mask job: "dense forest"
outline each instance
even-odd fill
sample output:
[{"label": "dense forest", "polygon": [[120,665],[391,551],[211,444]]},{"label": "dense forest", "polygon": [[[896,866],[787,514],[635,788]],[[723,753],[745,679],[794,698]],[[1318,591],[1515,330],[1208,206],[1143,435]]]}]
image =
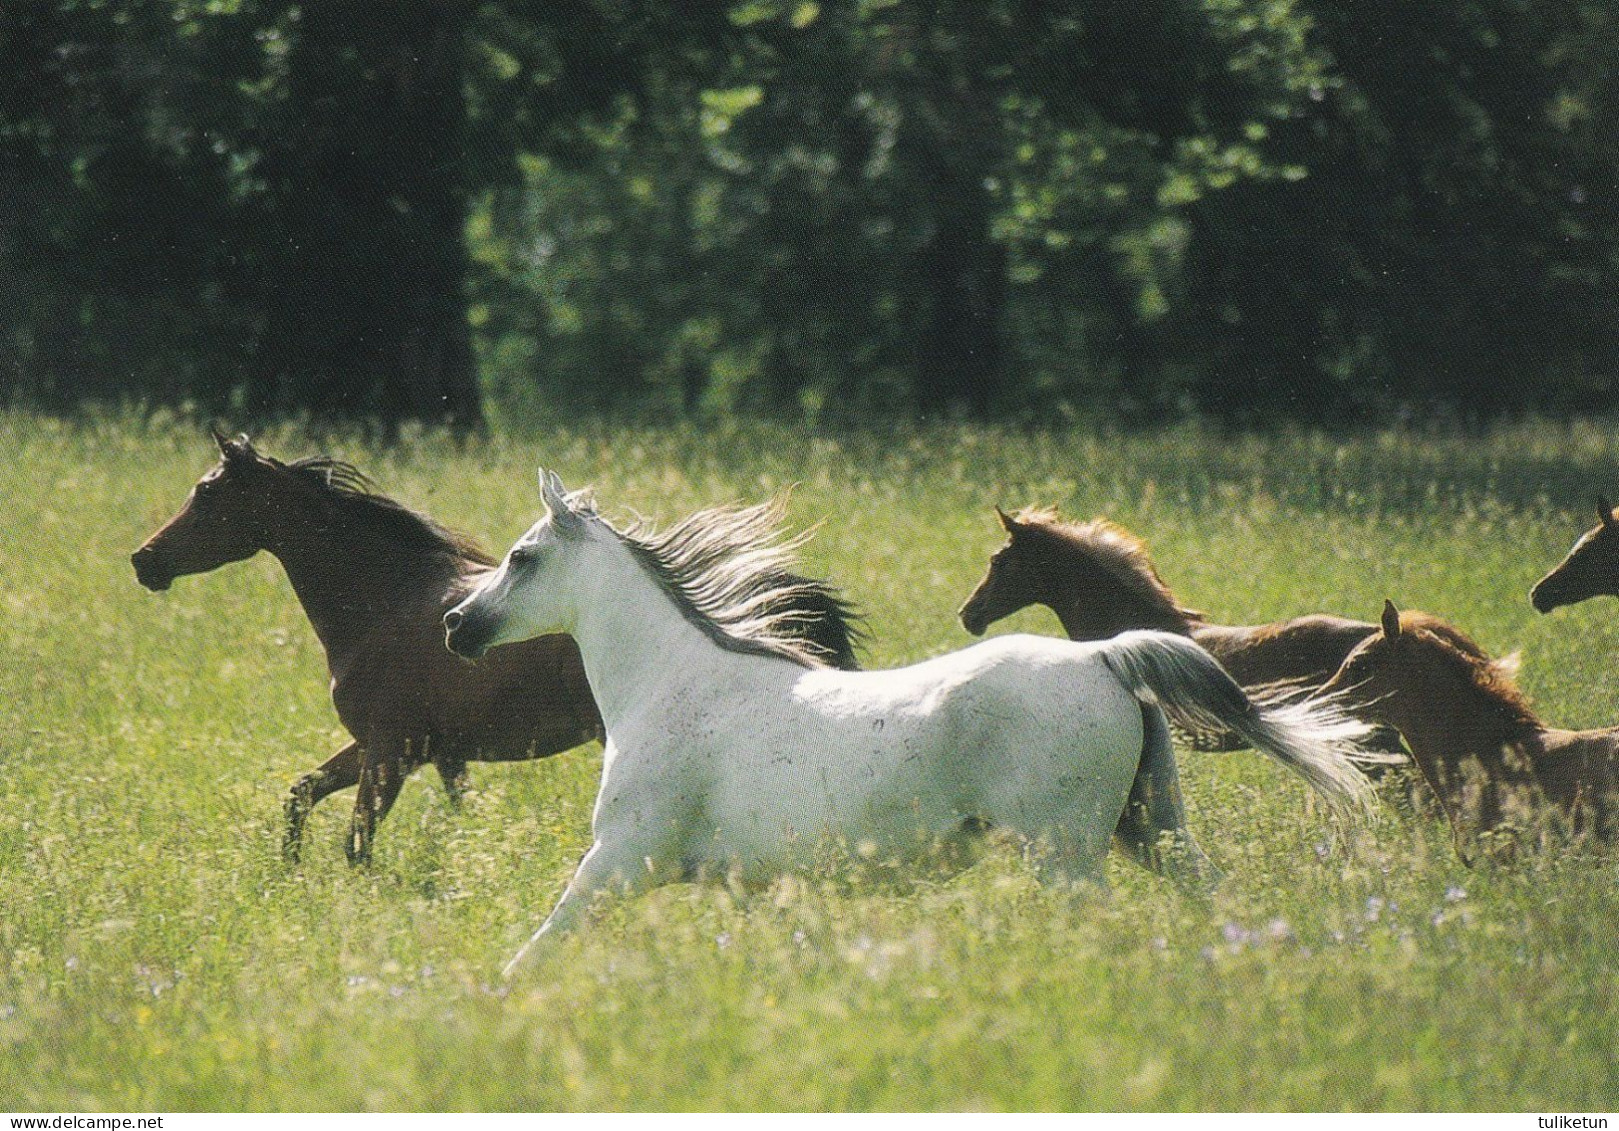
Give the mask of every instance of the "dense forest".
[{"label": "dense forest", "polygon": [[41,0],[0,9],[0,400],[67,409],[87,401],[186,404],[246,421],[281,412],[478,427],[494,412],[758,413],[836,422],[875,415],[964,414],[1012,419],[1092,411],[1131,421],[1192,412],[1239,422],[1348,420],[1441,407],[1461,417],[1619,408],[1619,11],[1610,0],[1149,0],[1134,4],[1016,0],[748,0],[692,6],[630,0],[296,4],[278,0]]}]

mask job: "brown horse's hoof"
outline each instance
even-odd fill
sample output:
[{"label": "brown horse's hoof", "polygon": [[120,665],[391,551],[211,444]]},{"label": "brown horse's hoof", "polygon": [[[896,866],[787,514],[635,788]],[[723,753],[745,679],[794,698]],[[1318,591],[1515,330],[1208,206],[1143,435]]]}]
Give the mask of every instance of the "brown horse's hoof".
[{"label": "brown horse's hoof", "polygon": [[356,828],[351,833],[345,845],[345,851],[348,862],[351,866],[360,867],[368,866],[371,862],[371,847],[370,838],[363,830]]},{"label": "brown horse's hoof", "polygon": [[292,786],[284,805],[284,812],[286,825],[283,841],[282,856],[287,864],[294,865],[300,862],[302,836],[305,823],[313,807],[313,788],[319,777],[318,773],[312,773],[300,779]]}]

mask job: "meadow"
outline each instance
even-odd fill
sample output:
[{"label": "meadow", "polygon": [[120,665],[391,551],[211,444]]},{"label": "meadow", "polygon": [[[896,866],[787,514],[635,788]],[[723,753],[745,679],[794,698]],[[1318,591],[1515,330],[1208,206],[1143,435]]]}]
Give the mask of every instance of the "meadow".
[{"label": "meadow", "polygon": [[[508,985],[497,971],[548,910],[584,848],[600,761],[594,745],[539,763],[473,766],[467,803],[452,811],[432,773],[417,774],[380,830],[372,867],[351,869],[341,850],[352,794],[330,798],[311,818],[301,865],[281,862],[281,806],[288,785],[346,740],[328,701],[322,652],[277,564],[265,556],[151,594],[136,585],[127,554],[176,508],[215,455],[204,429],[182,419],[113,415],[70,422],[11,412],[0,426],[0,1110],[368,1109],[1612,1109],[1619,1105],[1619,851],[1558,843],[1465,868],[1440,822],[1390,800],[1372,825],[1345,825],[1309,801],[1300,782],[1250,752],[1180,755],[1191,829],[1228,876],[1211,900],[1188,899],[1122,859],[1110,862],[1111,894],[1087,899],[1038,887],[1015,845],[998,844],[965,873],[880,885],[844,871],[785,878],[761,895],[686,885],[602,906],[594,923]],[[1591,521],[1594,492],[1619,490],[1619,444],[1605,426],[1536,423],[1475,435],[1231,436],[1191,425],[1150,435],[936,426],[823,437],[765,425],[535,428],[461,446],[427,434],[387,447],[286,429],[254,437],[262,450],[288,458],[326,450],[359,463],[384,491],[502,550],[537,516],[536,463],[597,488],[609,511],[672,519],[702,504],[762,498],[791,484],[793,522],[822,525],[805,558],[867,611],[867,666],[897,665],[970,644],[954,615],[1001,540],[991,504],[1055,503],[1071,516],[1109,515],[1149,539],[1164,577],[1183,602],[1234,624],[1324,609],[1374,620],[1384,597],[1451,618],[1496,653],[1522,649],[1524,686],[1544,717],[1569,727],[1619,723],[1619,625],[1603,600],[1540,617],[1526,591]],[[1028,609],[992,631],[1060,632],[1049,612]]]}]

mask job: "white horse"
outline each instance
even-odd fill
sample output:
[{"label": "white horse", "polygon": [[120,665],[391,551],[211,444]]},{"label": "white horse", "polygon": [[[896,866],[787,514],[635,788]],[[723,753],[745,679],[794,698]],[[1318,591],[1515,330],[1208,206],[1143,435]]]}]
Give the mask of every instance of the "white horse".
[{"label": "white horse", "polygon": [[892,861],[924,856],[988,826],[1011,830],[1036,845],[1041,874],[1102,884],[1105,853],[1114,837],[1143,864],[1184,883],[1212,883],[1215,871],[1186,829],[1167,715],[1194,731],[1222,725],[1295,771],[1340,808],[1367,805],[1370,787],[1354,765],[1366,728],[1325,703],[1256,706],[1206,651],[1181,636],[1137,630],[1097,644],[1024,635],[1004,636],[906,668],[870,672],[835,671],[780,628],[781,596],[758,581],[784,564],[797,544],[778,541],[779,506],[701,511],[665,533],[614,529],[583,494],[567,495],[558,477],[541,470],[541,494],[549,513],[513,546],[497,571],[445,617],[449,648],[474,659],[491,647],[561,630],[574,635],[608,735],[590,847],[553,912],[505,970],[509,974],[541,937],[573,927],[596,894],[611,889],[630,891],[719,871],[758,881],[811,864],[825,837]]}]

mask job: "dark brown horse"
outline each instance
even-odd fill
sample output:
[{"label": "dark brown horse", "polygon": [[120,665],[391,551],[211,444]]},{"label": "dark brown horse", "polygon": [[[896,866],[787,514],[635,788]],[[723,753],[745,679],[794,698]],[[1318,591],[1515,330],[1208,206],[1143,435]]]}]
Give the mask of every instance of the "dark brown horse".
[{"label": "dark brown horse", "polygon": [[[231,441],[215,433],[221,460],[197,482],[183,508],[132,555],[136,576],[148,589],[165,590],[177,577],[206,571],[268,551],[280,561],[327,655],[334,706],[353,740],[293,786],[286,805],[285,853],[296,860],[305,820],[313,806],[332,792],[359,785],[346,853],[356,863],[368,859],[377,822],[390,810],[408,773],[429,762],[437,769],[452,800],[458,797],[468,761],[515,761],[546,757],[601,736],[602,726],[573,640],[558,634],[497,650],[473,665],[447,651],[441,620],[496,564],[471,541],[374,492],[353,466],[323,457],[284,463],[256,452],[245,436]],[[830,586],[796,577],[793,630],[816,643],[830,665],[855,667],[853,614]]]},{"label": "dark brown horse", "polygon": [[[1157,629],[1190,637],[1214,655],[1238,682],[1251,691],[1283,688],[1307,693],[1331,678],[1351,649],[1377,630],[1374,624],[1318,613],[1258,626],[1211,625],[1202,613],[1181,606],[1159,576],[1141,539],[1108,520],[1065,522],[1053,508],[1026,508],[1013,516],[995,508],[1008,541],[992,556],[987,573],[958,612],[964,628],[978,636],[996,621],[1034,603],[1051,608],[1072,640],[1103,640],[1130,629]],[[1191,735],[1200,748],[1231,749],[1235,735]],[[1460,647],[1477,648],[1466,636],[1451,629]],[[1390,735],[1389,749],[1399,748]]]},{"label": "dark brown horse", "polygon": [[1542,614],[1601,595],[1619,596],[1619,521],[1607,499],[1599,496],[1596,505],[1598,524],[1579,538],[1563,560],[1534,586],[1530,595],[1533,606]]},{"label": "dark brown horse", "polygon": [[1472,835],[1491,831],[1550,806],[1572,829],[1611,838],[1617,832],[1613,794],[1619,783],[1619,727],[1575,732],[1548,727],[1538,719],[1503,667],[1457,646],[1448,634],[1434,631],[1435,620],[1420,613],[1402,613],[1386,601],[1380,629],[1355,648],[1322,692],[1340,695],[1364,716],[1399,729],[1424,777],[1443,805],[1464,859],[1462,841]]}]

